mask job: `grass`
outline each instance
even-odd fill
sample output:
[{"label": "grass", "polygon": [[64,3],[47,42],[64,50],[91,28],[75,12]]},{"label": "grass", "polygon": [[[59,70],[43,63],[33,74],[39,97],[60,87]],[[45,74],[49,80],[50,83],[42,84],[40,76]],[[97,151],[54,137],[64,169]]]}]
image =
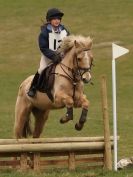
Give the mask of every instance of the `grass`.
[{"label": "grass", "polygon": [[122,171],[114,172],[110,172],[101,170],[97,170],[93,171],[94,170],[87,171],[89,170],[83,170],[79,169],[75,171],[69,172],[69,171],[65,169],[61,170],[63,169],[50,169],[52,170],[47,170],[40,173],[35,174],[33,171],[27,172],[18,172],[11,170],[5,170],[1,171],[1,177],[10,177],[14,176],[21,177],[26,177],[24,176],[29,177],[62,177],[60,176],[65,177],[113,177],[111,176],[116,177],[132,177],[132,173],[133,174],[131,169],[127,169]]},{"label": "grass", "polygon": [[[133,115],[133,111],[132,107],[133,103],[133,93],[132,95],[133,85],[132,80],[133,72],[132,68],[133,64],[133,56],[132,52],[133,44],[133,37],[132,32],[133,26],[132,17],[133,1],[115,0],[110,1],[108,0],[75,0],[77,1],[71,0],[64,1],[58,0],[40,1],[32,0],[23,0],[19,1],[15,0],[0,0],[0,93],[0,138],[13,138],[14,109],[18,88],[21,82],[28,76],[35,73],[38,67],[40,56],[37,41],[38,35],[40,31],[41,20],[45,15],[46,10],[50,7],[59,7],[64,11],[65,15],[62,22],[70,29],[71,33],[78,34],[89,35],[94,38],[94,43],[106,42],[121,41],[122,45],[130,50],[130,53],[117,60],[117,101],[118,123],[118,133],[121,137],[119,141],[118,158],[128,157],[132,156],[133,142],[132,137]],[[100,80],[100,76],[104,73],[107,77],[109,113],[111,133],[113,128],[112,117],[112,96],[111,91],[112,87],[111,78],[111,47],[95,48],[93,50],[95,61],[95,66],[92,70],[94,86],[86,85],[85,87],[85,91],[91,103],[88,119],[84,128],[81,132],[74,131],[74,123],[79,119],[80,110],[74,110],[74,121],[64,125],[59,124],[59,118],[64,114],[65,110],[52,111],[43,132],[42,137],[80,136],[95,136],[103,134],[103,125],[101,109]],[[132,170],[125,170],[118,173],[101,171],[91,171],[93,172],[79,170],[71,173],[66,170],[51,170],[47,172],[39,175],[53,176],[89,176],[91,172],[97,175],[95,176],[112,176],[129,177],[133,176]],[[26,175],[9,170],[1,172],[1,177],[15,176],[17,177]],[[30,171],[27,176],[36,176]]]}]

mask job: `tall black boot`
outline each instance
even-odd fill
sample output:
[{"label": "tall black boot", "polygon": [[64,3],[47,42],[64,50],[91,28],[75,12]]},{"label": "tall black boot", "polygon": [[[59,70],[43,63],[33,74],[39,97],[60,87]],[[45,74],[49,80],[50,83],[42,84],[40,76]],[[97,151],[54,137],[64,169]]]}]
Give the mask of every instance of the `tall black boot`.
[{"label": "tall black boot", "polygon": [[34,77],[31,84],[30,88],[27,94],[29,95],[27,96],[34,97],[36,94],[38,84],[39,76],[41,75],[37,72]]}]

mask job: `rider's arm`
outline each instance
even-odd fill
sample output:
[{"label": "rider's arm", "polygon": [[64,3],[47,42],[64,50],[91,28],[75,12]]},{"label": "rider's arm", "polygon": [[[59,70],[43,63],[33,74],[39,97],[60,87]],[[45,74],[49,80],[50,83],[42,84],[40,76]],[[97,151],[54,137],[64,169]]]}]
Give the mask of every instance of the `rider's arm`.
[{"label": "rider's arm", "polygon": [[56,52],[50,49],[49,48],[48,33],[41,32],[39,36],[39,40],[38,38],[39,43],[39,47],[41,51],[43,54],[54,62],[59,62],[56,60],[60,60],[61,58]]}]

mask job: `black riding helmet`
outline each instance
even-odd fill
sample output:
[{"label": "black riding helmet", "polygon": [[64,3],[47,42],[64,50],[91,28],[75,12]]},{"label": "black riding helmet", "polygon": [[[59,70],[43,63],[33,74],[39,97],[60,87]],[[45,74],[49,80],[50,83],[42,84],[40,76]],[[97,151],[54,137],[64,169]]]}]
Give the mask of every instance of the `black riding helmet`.
[{"label": "black riding helmet", "polygon": [[57,18],[61,19],[63,16],[65,14],[58,9],[56,8],[52,8],[48,10],[46,16],[46,20],[49,21],[55,18]]}]

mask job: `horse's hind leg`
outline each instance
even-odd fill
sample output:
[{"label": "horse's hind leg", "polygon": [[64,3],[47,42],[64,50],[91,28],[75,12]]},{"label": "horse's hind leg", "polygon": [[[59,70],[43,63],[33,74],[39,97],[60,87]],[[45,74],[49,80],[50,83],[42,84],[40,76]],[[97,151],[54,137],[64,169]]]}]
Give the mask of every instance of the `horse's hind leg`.
[{"label": "horse's hind leg", "polygon": [[24,98],[20,97],[18,97],[17,100],[15,110],[15,120],[14,129],[15,137],[17,138],[21,138],[26,136],[26,133],[24,136],[24,129],[27,121],[28,124],[30,112],[30,107],[27,102],[26,102]]},{"label": "horse's hind leg", "polygon": [[33,138],[38,138],[42,132],[44,125],[48,118],[49,110],[45,111],[40,110],[36,108],[35,107],[32,111],[32,112],[35,117],[35,125],[33,134]]}]

